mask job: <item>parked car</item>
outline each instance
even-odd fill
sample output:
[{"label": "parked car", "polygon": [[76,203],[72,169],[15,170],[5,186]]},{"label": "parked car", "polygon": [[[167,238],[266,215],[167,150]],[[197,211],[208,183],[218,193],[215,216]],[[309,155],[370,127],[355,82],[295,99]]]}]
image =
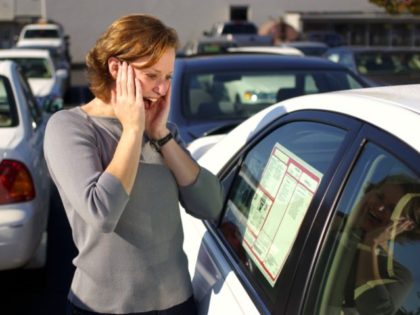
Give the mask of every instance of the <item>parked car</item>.
[{"label": "parked car", "polygon": [[326,43],[313,41],[295,41],[291,42],[285,43],[279,46],[282,47],[286,47],[295,48],[301,51],[304,55],[309,56],[316,56],[321,57],[325,54],[329,47]]},{"label": "parked car", "polygon": [[2,49],[0,52],[0,60],[11,60],[17,63],[21,67],[23,72],[26,76],[33,92],[37,99],[41,107],[48,103],[55,102],[57,103],[62,102],[66,89],[66,81],[69,75],[68,71],[64,69],[56,69],[50,54],[47,50],[37,49]]},{"label": "parked car", "polygon": [[345,67],[320,58],[296,56],[285,56],[277,54],[262,54],[229,53],[224,55],[199,56],[184,58],[177,58],[175,65],[174,78],[172,88],[172,102],[169,119],[178,125],[182,137],[186,143],[204,135],[225,133],[244,120],[261,110],[281,100],[300,95],[369,86],[364,81]]},{"label": "parked car", "polygon": [[340,63],[348,67],[373,84],[380,86],[385,85],[411,84],[420,83],[420,49],[409,47],[367,47],[344,46],[329,49],[325,54],[325,57],[334,62]]},{"label": "parked car", "polygon": [[184,249],[188,257],[195,298],[199,301],[199,314],[329,314],[416,314],[420,308],[418,294],[420,287],[420,146],[420,85],[408,85],[359,89],[299,97],[273,105],[250,118],[233,130],[202,156],[198,162],[219,177],[226,193],[220,219],[216,221],[202,221],[182,213],[184,232]]},{"label": "parked car", "polygon": [[28,24],[23,27],[19,35],[16,45],[18,47],[39,46],[43,46],[56,47],[61,49],[70,63],[69,44],[69,36],[65,34],[63,27],[61,25],[54,23],[42,23],[38,23]]},{"label": "parked car", "polygon": [[238,44],[238,46],[268,46],[273,44],[273,39],[271,35],[258,35],[258,28],[253,22],[249,21],[242,21],[232,21],[218,22],[213,24],[210,31],[204,31],[202,35],[209,37],[213,37],[228,36]]},{"label": "parked car", "polygon": [[34,42],[29,45],[23,45],[14,48],[19,49],[26,49],[47,50],[50,54],[56,70],[63,69],[64,94],[70,89],[71,85],[71,64],[68,58],[65,53],[60,47],[52,45],[46,45],[43,43],[38,43]]},{"label": "parked car", "polygon": [[50,203],[50,178],[43,155],[43,140],[45,127],[47,119],[39,109],[35,99],[25,77],[20,71],[16,64],[10,61],[0,61],[0,270],[12,269],[23,267],[40,267],[45,264],[47,239],[47,222]]}]

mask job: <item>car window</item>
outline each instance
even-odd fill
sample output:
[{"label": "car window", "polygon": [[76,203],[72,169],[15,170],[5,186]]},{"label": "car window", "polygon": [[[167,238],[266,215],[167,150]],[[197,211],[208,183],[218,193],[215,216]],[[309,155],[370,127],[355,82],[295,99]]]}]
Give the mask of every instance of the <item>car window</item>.
[{"label": "car window", "polygon": [[187,101],[182,103],[184,115],[188,118],[194,120],[210,120],[245,119],[272,104],[294,97],[307,94],[363,87],[356,79],[346,71],[337,71],[329,70],[309,72],[299,71],[289,72],[285,71],[271,72],[245,72],[241,73],[235,72],[201,73],[191,74],[185,82]]},{"label": "car window", "polygon": [[419,314],[420,273],[419,263],[420,259],[420,178],[393,155],[374,144],[368,144],[364,149],[347,183],[337,206],[325,246],[316,273],[321,281],[315,281],[311,290],[317,298],[317,310],[307,309],[306,314]]},{"label": "car window", "polygon": [[352,54],[349,52],[344,52],[341,54],[340,63],[344,65],[346,65],[345,66],[353,69],[355,68],[354,65]]},{"label": "car window", "polygon": [[360,72],[366,74],[379,74],[383,73],[398,74],[420,74],[420,53],[416,52],[404,51],[386,52],[388,51],[375,51],[373,52],[361,52],[355,55],[355,61]]},{"label": "car window", "polygon": [[12,91],[10,87],[8,79],[4,76],[0,76],[0,128],[16,126],[18,124],[18,120]]},{"label": "car window", "polygon": [[278,128],[265,137],[249,151],[244,159],[228,193],[226,204],[219,228],[223,237],[234,253],[238,262],[274,302],[275,298],[274,288],[291,251],[298,231],[316,191],[336,154],[343,142],[346,131],[332,126],[313,122],[292,122]]},{"label": "car window", "polygon": [[20,73],[19,73],[18,77],[23,91],[24,98],[25,98],[28,109],[29,114],[32,121],[32,126],[35,130],[39,123],[42,119],[42,113],[39,106],[37,101],[34,96],[30,87],[25,77],[25,76]]}]

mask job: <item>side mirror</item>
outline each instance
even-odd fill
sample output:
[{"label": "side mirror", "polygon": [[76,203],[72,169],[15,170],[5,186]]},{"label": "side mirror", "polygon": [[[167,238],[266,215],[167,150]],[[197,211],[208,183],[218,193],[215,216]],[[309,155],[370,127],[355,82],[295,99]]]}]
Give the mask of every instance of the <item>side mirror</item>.
[{"label": "side mirror", "polygon": [[62,79],[64,79],[68,77],[68,71],[65,69],[58,69],[57,71],[56,69],[56,74],[57,78]]},{"label": "side mirror", "polygon": [[203,33],[202,34],[207,37],[209,37],[211,35],[209,31],[203,31]]},{"label": "side mirror", "polygon": [[51,99],[47,99],[43,105],[43,108],[45,112],[49,113],[53,113],[63,109],[64,105],[64,102],[62,98],[60,97],[56,97],[58,98]]}]

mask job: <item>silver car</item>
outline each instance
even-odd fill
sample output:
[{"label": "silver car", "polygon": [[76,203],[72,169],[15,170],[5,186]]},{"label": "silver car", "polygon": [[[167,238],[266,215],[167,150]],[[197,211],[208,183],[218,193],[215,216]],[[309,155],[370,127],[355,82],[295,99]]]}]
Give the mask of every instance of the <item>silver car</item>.
[{"label": "silver car", "polygon": [[46,115],[39,110],[35,99],[25,78],[20,72],[16,64],[11,61],[0,61],[0,270],[12,269],[26,266],[39,267],[45,265],[47,235],[46,230],[50,199],[50,180],[43,154],[43,139],[46,121]]}]

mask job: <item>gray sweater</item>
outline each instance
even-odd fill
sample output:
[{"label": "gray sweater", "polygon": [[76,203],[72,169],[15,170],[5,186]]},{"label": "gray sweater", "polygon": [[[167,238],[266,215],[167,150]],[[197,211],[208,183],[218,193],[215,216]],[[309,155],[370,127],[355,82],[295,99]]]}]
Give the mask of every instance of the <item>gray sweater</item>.
[{"label": "gray sweater", "polygon": [[[51,176],[57,187],[71,227],[73,239],[79,252],[73,262],[76,267],[68,299],[81,308],[98,312],[120,314],[165,309],[185,301],[193,293],[186,256],[182,249],[183,233],[178,202],[182,203],[187,212],[199,218],[213,219],[217,217],[222,206],[222,188],[216,176],[201,167],[197,180],[189,186],[183,187],[178,186],[170,170],[165,166],[159,153],[155,152],[145,137],[138,172],[132,194],[128,196],[119,180],[104,170],[112,158],[121,133],[121,125],[117,119],[89,116],[78,107],[57,112],[50,119],[47,126],[44,145],[44,151]],[[178,143],[182,144],[175,127],[168,124]]]}]

